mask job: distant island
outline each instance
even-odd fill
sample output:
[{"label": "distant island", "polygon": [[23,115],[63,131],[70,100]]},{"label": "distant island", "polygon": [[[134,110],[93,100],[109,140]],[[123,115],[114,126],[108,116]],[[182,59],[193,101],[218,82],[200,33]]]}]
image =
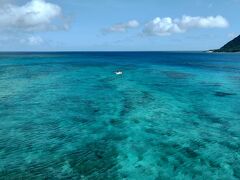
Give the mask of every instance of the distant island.
[{"label": "distant island", "polygon": [[229,42],[219,49],[215,50],[210,50],[210,52],[240,52],[240,34],[239,36],[235,38]]}]

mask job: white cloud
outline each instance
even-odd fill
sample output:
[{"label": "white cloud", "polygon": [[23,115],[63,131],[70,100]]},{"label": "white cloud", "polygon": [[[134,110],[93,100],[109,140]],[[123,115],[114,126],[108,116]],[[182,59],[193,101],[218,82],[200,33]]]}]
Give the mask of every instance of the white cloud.
[{"label": "white cloud", "polygon": [[39,36],[30,36],[28,37],[23,39],[22,38],[20,42],[24,44],[27,44],[33,46],[40,45],[45,41]]},{"label": "white cloud", "polygon": [[176,23],[179,24],[180,27],[184,29],[195,28],[225,28],[229,26],[228,22],[224,17],[220,16],[212,17],[214,16],[204,17],[199,17],[183,16],[181,20],[176,20]]},{"label": "white cloud", "polygon": [[124,32],[128,30],[128,29],[137,28],[139,26],[139,22],[136,20],[131,20],[125,23],[122,23],[116,24],[108,28],[104,29],[104,32]]},{"label": "white cloud", "polygon": [[169,17],[163,18],[157,17],[145,25],[144,32],[145,34],[152,35],[156,35],[160,36],[169,35],[173,33],[179,33],[184,31],[172,20],[173,19]]},{"label": "white cloud", "polygon": [[0,8],[0,30],[5,30],[6,31],[13,30],[11,31],[18,30],[31,32],[29,31],[39,31],[50,30],[58,28],[58,26],[56,22],[55,23],[55,19],[60,18],[61,18],[62,10],[61,12],[61,7],[55,4],[47,2],[44,0],[32,0],[27,3],[21,6],[18,6],[14,4],[10,3],[3,3]]},{"label": "white cloud", "polygon": [[192,28],[224,28],[228,27],[229,23],[228,22],[224,17],[220,16],[198,17],[184,16],[180,19],[173,19],[169,17],[161,18],[157,17],[146,24],[143,31],[145,35],[155,35],[159,36],[170,35],[174,33],[182,33]]},{"label": "white cloud", "polygon": [[46,43],[42,37],[36,34],[32,35],[34,34],[24,33],[26,34],[21,33],[21,34],[16,33],[15,35],[10,34],[10,35],[5,33],[1,33],[0,36],[0,45],[5,46],[10,46],[17,47],[15,46],[24,47],[25,45],[30,46],[38,46],[43,44],[46,45]]}]

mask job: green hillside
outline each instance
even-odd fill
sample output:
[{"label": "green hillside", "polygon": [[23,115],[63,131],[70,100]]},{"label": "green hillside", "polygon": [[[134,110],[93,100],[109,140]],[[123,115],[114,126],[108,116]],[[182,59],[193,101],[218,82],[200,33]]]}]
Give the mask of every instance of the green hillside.
[{"label": "green hillside", "polygon": [[216,52],[240,52],[240,34],[239,36],[235,38],[229,42],[219,49],[217,50],[213,50]]}]

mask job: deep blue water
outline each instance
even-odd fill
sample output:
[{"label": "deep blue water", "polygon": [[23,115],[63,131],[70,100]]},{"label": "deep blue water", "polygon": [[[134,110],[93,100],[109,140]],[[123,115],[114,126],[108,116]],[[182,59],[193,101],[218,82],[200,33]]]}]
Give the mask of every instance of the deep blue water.
[{"label": "deep blue water", "polygon": [[[171,179],[224,179],[229,180],[240,179],[240,54],[219,54],[176,52],[88,52],[83,53],[0,53],[0,179],[134,179],[138,180]],[[121,77],[113,74],[116,70],[120,70],[124,73]]]}]

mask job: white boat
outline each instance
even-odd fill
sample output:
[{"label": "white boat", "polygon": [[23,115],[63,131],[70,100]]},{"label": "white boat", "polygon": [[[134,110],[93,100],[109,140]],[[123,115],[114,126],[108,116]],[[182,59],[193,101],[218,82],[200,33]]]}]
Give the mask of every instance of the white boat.
[{"label": "white boat", "polygon": [[124,73],[121,71],[116,71],[115,74],[118,75],[122,75]]}]

